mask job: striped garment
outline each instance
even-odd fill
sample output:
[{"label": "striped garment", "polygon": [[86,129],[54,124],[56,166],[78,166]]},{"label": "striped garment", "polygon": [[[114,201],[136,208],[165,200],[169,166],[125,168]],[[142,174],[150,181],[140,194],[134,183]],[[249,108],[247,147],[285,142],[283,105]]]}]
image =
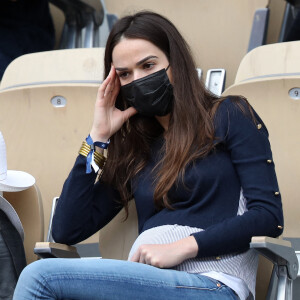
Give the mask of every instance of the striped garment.
[{"label": "striped garment", "polygon": [[[251,297],[255,294],[256,275],[258,263],[258,256],[254,250],[249,250],[243,253],[225,255],[218,257],[212,257],[188,259],[174,268],[175,270],[184,271],[191,273],[205,273],[205,275],[218,279],[231,288],[237,293],[241,300],[247,299],[250,289]],[[164,244],[171,243],[189,236],[193,233],[204,230],[197,228],[179,225],[165,225],[152,228],[141,233],[134,243],[129,254],[128,259],[132,256],[139,246],[145,244]],[[241,190],[241,193],[237,215],[242,215],[246,210],[246,201]],[[242,280],[237,284],[229,278],[232,276],[236,277]],[[216,276],[217,272],[221,272],[222,281],[220,278],[220,274]]]}]

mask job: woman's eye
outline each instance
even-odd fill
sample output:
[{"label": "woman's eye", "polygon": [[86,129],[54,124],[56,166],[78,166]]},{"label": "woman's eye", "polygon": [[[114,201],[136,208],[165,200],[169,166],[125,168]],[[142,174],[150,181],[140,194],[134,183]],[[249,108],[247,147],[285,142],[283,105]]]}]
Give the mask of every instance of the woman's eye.
[{"label": "woman's eye", "polygon": [[143,65],[144,69],[151,69],[154,65],[154,63],[146,63]]},{"label": "woman's eye", "polygon": [[118,75],[120,78],[124,78],[128,77],[129,73],[130,72],[121,72],[123,73],[119,73]]}]

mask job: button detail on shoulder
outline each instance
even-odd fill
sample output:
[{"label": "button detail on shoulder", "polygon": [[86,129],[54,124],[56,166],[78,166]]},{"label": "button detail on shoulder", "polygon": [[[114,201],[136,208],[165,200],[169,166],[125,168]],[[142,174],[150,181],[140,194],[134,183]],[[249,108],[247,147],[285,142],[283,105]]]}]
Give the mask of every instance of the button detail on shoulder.
[{"label": "button detail on shoulder", "polygon": [[271,164],[273,162],[271,161],[273,160],[269,159],[268,158],[267,163]]},{"label": "button detail on shoulder", "polygon": [[277,196],[281,193],[278,191],[274,193],[276,196]]},{"label": "button detail on shoulder", "polygon": [[278,226],[277,225],[278,229],[283,229],[283,226],[279,225]]},{"label": "button detail on shoulder", "polygon": [[257,124],[257,129],[261,130],[260,129],[262,128],[262,124]]}]

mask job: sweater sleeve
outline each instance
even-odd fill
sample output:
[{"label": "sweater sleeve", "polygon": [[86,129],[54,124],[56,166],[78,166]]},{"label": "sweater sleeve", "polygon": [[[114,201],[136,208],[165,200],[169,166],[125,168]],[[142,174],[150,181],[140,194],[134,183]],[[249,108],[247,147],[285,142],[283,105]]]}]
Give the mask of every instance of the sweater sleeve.
[{"label": "sweater sleeve", "polygon": [[282,233],[283,223],[283,216],[281,198],[276,178],[275,169],[268,137],[268,132],[265,126],[253,109],[253,112],[257,122],[254,122],[247,104],[242,99],[233,100],[229,98],[223,101],[220,105],[215,117],[216,131],[216,135],[225,146],[230,155],[232,162],[238,175],[243,193],[247,201],[247,210],[243,215],[231,217],[209,227],[204,231],[193,234],[198,244],[199,249],[197,257],[216,256],[230,253],[241,252],[247,250],[252,236],[266,236],[277,237]]},{"label": "sweater sleeve", "polygon": [[86,175],[86,160],[83,156],[79,155],[76,160],[75,164],[64,184],[61,194],[59,198],[53,219],[53,223],[52,234],[55,241],[61,243],[69,244],[69,245],[77,243],[87,238],[99,230],[104,226],[120,211],[122,207],[119,201],[120,197],[117,191],[99,181],[95,183],[97,174],[93,172]]}]

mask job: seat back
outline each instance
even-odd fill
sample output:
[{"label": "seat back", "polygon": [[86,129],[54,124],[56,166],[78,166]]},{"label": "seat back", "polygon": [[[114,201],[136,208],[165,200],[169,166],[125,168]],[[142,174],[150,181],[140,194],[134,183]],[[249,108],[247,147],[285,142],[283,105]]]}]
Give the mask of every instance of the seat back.
[{"label": "seat back", "polygon": [[[82,142],[89,132],[91,127],[95,101],[98,88],[103,76],[103,56],[104,52],[102,48],[93,48],[91,49],[83,49],[61,50],[30,54],[19,57],[9,65],[3,77],[0,88],[0,127],[8,145],[7,154],[8,165],[13,169],[20,169],[33,175],[40,189],[44,203],[45,223],[45,233],[47,232],[53,197],[60,195],[63,184],[74,163]],[[98,242],[98,235],[94,240]]]},{"label": "seat back", "polygon": [[6,200],[13,206],[17,213],[23,226],[25,235],[24,241],[24,245],[27,263],[29,264],[37,259],[36,255],[34,255],[33,250],[34,246],[37,241],[43,241],[44,233],[44,227],[43,208],[41,196],[38,186],[34,185],[28,189],[18,192],[4,192],[3,195]]},{"label": "seat back", "polygon": [[268,128],[279,185],[282,197],[285,216],[285,225],[284,236],[295,237],[299,236],[300,221],[298,214],[300,207],[299,197],[300,163],[299,151],[300,143],[300,71],[300,42],[294,42],[290,43],[283,43],[264,46],[255,49],[246,56],[241,63],[241,66],[237,74],[235,84],[226,90],[222,95],[237,94],[244,95],[262,118]]},{"label": "seat back", "polygon": [[130,201],[128,219],[124,221],[125,215],[124,208],[110,223],[100,230],[99,241],[100,253],[103,258],[112,258],[116,259],[127,260],[129,252],[131,247],[138,235],[138,223],[135,202],[134,204],[134,200]]},{"label": "seat back", "polygon": [[[224,92],[223,95],[228,95],[232,94],[245,96],[260,116],[268,128],[269,134],[277,176],[282,197],[285,222],[284,237],[299,237],[300,220],[299,217],[300,205],[299,198],[300,188],[299,184],[300,180],[300,159],[299,155],[300,143],[300,61],[300,42],[293,42],[268,45],[257,48],[248,53],[242,61],[238,70],[235,83]],[[268,277],[265,272],[270,273],[270,265],[264,262],[260,267],[258,275],[257,287],[258,299],[264,299]]]}]

